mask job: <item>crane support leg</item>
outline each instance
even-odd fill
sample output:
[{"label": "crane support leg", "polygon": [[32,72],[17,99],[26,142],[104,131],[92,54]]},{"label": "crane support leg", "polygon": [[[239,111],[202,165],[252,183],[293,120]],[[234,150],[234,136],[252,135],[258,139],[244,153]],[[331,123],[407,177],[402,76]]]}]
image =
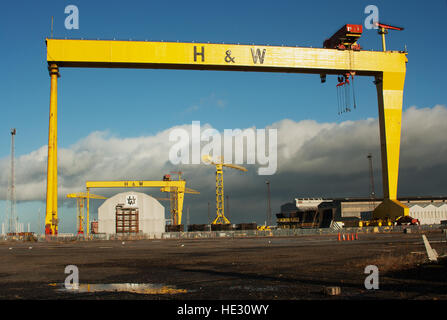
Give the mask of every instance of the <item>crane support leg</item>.
[{"label": "crane support leg", "polygon": [[376,77],[376,84],[378,97],[379,117],[382,169],[383,188],[384,200],[373,212],[373,217],[383,219],[387,218],[394,219],[401,216],[405,216],[409,215],[409,208],[404,205],[397,200],[397,190],[401,131],[403,92],[405,77],[405,72],[385,72],[381,75]]},{"label": "crane support leg", "polygon": [[58,230],[57,223],[58,225],[57,206],[57,80],[59,76],[59,70],[57,65],[51,64],[49,67],[49,71],[51,80],[50,99],[49,135],[48,142],[47,192],[45,227],[45,235],[57,235]]},{"label": "crane support leg", "polygon": [[181,224],[182,218],[182,214],[184,199],[184,192],[180,191],[177,194],[176,198],[177,204],[177,210],[178,208],[176,222],[177,224]]}]

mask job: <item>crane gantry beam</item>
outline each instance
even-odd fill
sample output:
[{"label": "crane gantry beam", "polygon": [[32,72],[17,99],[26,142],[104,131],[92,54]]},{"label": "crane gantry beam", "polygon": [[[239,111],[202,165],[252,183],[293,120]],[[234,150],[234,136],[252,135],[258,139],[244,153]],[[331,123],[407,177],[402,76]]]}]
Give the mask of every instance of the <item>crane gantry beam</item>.
[{"label": "crane gantry beam", "polygon": [[374,218],[394,218],[407,215],[409,209],[397,200],[397,189],[403,92],[406,70],[407,57],[405,52],[391,51],[360,51],[317,48],[224,44],[135,41],[51,39],[46,39],[48,63],[51,77],[50,122],[48,152],[46,227],[47,233],[54,235],[57,229],[57,82],[60,67],[101,68],[181,69],[300,73],[324,74],[344,74],[349,71],[359,76],[374,76],[377,89],[382,162],[382,169],[384,200],[374,212]]},{"label": "crane gantry beam", "polygon": [[356,51],[318,48],[222,44],[134,41],[47,39],[47,60],[49,64],[55,64],[61,67],[124,68],[169,69],[248,71],[307,73],[322,74],[339,74],[343,72],[355,71],[357,75],[376,75],[382,72],[405,72],[406,54],[399,52]]}]

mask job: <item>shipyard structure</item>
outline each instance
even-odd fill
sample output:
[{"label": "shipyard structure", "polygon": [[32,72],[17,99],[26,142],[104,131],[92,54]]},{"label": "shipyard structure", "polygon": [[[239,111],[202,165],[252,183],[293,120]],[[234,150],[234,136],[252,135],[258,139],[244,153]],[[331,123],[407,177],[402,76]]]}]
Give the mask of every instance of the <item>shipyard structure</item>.
[{"label": "shipyard structure", "polygon": [[[278,228],[328,228],[337,223],[341,226],[358,226],[358,222],[372,219],[372,214],[374,210],[382,201],[382,199],[358,198],[338,198],[334,199],[314,198],[297,198],[292,202],[281,205],[281,212],[276,214]],[[399,201],[409,207],[409,216],[418,220],[418,224],[422,225],[433,224],[440,224],[444,221],[447,221],[447,197],[409,197],[407,198],[400,198]]]}]

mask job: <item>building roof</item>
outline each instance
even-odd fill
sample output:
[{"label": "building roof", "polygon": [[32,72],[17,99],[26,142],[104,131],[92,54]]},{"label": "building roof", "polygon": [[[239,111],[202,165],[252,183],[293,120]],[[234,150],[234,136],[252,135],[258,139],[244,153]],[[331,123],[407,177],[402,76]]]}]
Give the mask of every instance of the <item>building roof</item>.
[{"label": "building roof", "polygon": [[407,203],[406,205],[411,208],[415,207],[426,208],[430,206],[437,208],[444,207],[444,205],[447,209],[447,203],[441,202],[425,202],[423,203]]},{"label": "building roof", "polygon": [[[322,197],[324,198],[295,198],[297,201],[297,199],[304,200],[318,200],[327,201],[354,202],[359,202],[372,201],[370,200],[377,201],[383,201],[383,198],[376,198],[372,199],[368,197],[355,197],[333,198],[326,198]],[[429,202],[437,200],[438,201],[442,201],[447,203],[447,195],[443,196],[418,196],[398,197],[397,199],[402,202],[409,201],[425,201]]]}]

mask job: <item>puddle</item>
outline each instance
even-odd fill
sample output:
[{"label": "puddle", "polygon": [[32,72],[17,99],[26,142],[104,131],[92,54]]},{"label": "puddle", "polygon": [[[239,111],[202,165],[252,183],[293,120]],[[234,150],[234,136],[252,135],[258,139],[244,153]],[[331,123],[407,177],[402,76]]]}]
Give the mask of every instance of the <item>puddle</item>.
[{"label": "puddle", "polygon": [[[83,293],[96,292],[127,292],[143,294],[170,294],[187,293],[187,289],[179,289],[174,286],[169,286],[162,284],[148,284],[126,283],[118,283],[114,284],[79,284],[77,289],[65,288],[64,284],[60,285],[62,288],[56,290],[63,292]],[[60,286],[56,284],[52,283],[48,286]]]}]

